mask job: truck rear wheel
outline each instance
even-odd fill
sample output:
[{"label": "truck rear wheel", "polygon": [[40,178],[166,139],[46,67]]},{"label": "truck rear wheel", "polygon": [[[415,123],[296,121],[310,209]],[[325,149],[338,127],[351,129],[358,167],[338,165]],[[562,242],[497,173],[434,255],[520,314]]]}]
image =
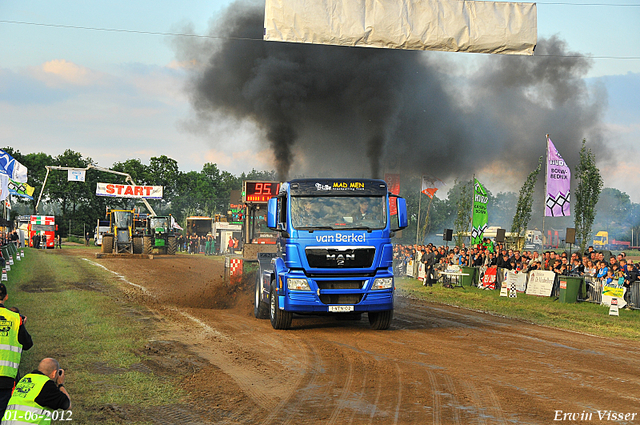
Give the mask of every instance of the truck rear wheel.
[{"label": "truck rear wheel", "polygon": [[111,234],[105,234],[104,236],[103,234],[102,245],[102,253],[108,254],[112,253],[113,249],[113,244],[114,236]]},{"label": "truck rear wheel", "polygon": [[269,317],[269,305],[262,301],[262,291],[260,283],[260,279],[261,275],[259,269],[256,275],[255,289],[254,292],[255,293],[254,302],[254,316],[259,319],[265,319]]},{"label": "truck rear wheel", "polygon": [[132,240],[133,244],[133,254],[142,254],[143,252],[143,238],[141,237],[136,237],[134,236]]},{"label": "truck rear wheel", "polygon": [[281,329],[285,330],[290,328],[291,323],[292,319],[292,313],[280,310],[279,305],[279,299],[278,295],[276,291],[276,286],[275,281],[271,283],[270,298],[270,319],[273,329]]},{"label": "truck rear wheel", "polygon": [[152,252],[152,240],[151,236],[144,236],[143,239],[143,254],[150,255]]},{"label": "truck rear wheel", "polygon": [[174,236],[168,236],[167,239],[167,245],[166,250],[168,255],[175,255],[177,250],[177,244],[176,237]]},{"label": "truck rear wheel", "polygon": [[369,312],[368,316],[371,328],[375,330],[385,330],[389,328],[393,317],[393,310],[386,310],[388,311],[373,312]]}]

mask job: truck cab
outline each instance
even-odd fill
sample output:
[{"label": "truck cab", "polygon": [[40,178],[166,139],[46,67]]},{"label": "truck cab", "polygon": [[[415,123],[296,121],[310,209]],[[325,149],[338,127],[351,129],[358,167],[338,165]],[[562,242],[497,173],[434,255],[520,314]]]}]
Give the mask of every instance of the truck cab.
[{"label": "truck cab", "polygon": [[[390,195],[384,180],[358,179],[298,179],[282,184],[278,196],[268,201],[267,225],[279,233],[276,253],[259,253],[258,258],[260,267],[256,280],[254,314],[259,318],[269,317],[275,330],[290,328],[293,314],[321,314],[348,315],[355,318],[366,312],[373,329],[388,329],[393,316],[395,287],[392,266],[393,247],[390,239],[396,231],[408,226],[405,199]],[[398,212],[397,216],[390,216],[389,202],[395,202]]]},{"label": "truck cab", "polygon": [[594,236],[593,245],[594,249],[599,250],[607,249],[609,247],[608,232],[606,231],[598,231],[596,235]]}]

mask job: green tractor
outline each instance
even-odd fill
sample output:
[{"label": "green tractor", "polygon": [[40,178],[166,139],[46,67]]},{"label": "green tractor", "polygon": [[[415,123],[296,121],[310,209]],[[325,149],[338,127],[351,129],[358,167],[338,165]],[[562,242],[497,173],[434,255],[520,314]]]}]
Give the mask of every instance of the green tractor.
[{"label": "green tractor", "polygon": [[155,249],[160,254],[176,255],[177,243],[175,235],[171,226],[171,216],[149,216],[146,221],[146,226],[143,238],[143,254],[152,254]]}]

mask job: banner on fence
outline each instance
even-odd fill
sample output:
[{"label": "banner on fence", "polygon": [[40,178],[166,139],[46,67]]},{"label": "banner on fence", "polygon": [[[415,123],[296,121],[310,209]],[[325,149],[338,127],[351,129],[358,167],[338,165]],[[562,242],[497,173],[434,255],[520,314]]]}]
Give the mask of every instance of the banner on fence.
[{"label": "banner on fence", "polygon": [[418,262],[418,279],[420,280],[424,280],[425,276],[425,267],[424,263],[420,262],[419,264]]},{"label": "banner on fence", "polygon": [[497,274],[497,267],[489,267],[485,272],[484,276],[483,276],[481,284],[483,289],[495,289]]},{"label": "banner on fence", "polygon": [[526,295],[547,296],[547,297],[551,296],[555,279],[555,273],[552,271],[546,271],[534,270],[529,273],[529,280],[527,284],[526,291]]},{"label": "banner on fence", "polygon": [[414,277],[414,273],[413,260],[409,260],[407,263],[406,268],[406,272],[407,276]]},{"label": "banner on fence", "polygon": [[513,283],[517,292],[525,292],[527,285],[527,273],[517,273],[510,270],[505,270],[504,275],[503,286],[505,281],[509,289]]},{"label": "banner on fence", "polygon": [[601,305],[607,306],[611,306],[611,302],[613,298],[617,298],[618,302],[618,308],[624,308],[627,304],[624,297],[626,291],[626,287],[620,287],[616,285],[608,285],[604,284],[602,291],[602,298]]}]

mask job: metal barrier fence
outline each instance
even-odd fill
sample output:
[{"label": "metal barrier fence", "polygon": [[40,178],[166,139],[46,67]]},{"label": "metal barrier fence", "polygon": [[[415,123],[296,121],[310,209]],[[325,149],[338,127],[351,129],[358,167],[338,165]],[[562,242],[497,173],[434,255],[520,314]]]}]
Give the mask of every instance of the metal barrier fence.
[{"label": "metal barrier fence", "polygon": [[587,291],[587,295],[585,301],[598,304],[601,304],[602,300],[602,287],[603,287],[601,279],[596,278],[591,276],[585,276],[584,278]]},{"label": "metal barrier fence", "polygon": [[630,293],[627,301],[630,308],[637,310],[640,310],[640,281],[636,281],[632,283],[629,291]]}]

